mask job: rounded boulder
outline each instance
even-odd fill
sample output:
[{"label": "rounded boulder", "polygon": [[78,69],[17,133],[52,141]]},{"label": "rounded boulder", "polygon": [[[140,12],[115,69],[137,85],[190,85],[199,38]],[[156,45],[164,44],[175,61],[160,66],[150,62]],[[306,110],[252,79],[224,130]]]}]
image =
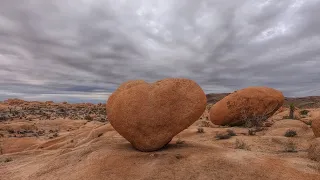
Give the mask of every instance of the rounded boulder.
[{"label": "rounded boulder", "polygon": [[154,151],[160,149],[170,142],[173,137],[194,123],[204,112],[206,105],[206,96],[200,86],[193,81],[188,79],[172,78],[164,79],[151,84],[141,80],[124,82],[109,98],[106,107],[108,119],[116,131],[133,145],[137,149],[141,151]]},{"label": "rounded boulder", "polygon": [[267,87],[249,87],[234,92],[221,100],[212,106],[209,114],[209,118],[214,124],[219,125],[232,125],[230,126],[238,125],[242,125],[246,123],[252,124],[262,122],[266,120],[270,117],[282,106],[284,102],[284,98],[283,93],[275,89]]},{"label": "rounded boulder", "polygon": [[313,132],[316,137],[320,137],[320,116],[317,117],[312,120],[311,126],[313,131]]}]

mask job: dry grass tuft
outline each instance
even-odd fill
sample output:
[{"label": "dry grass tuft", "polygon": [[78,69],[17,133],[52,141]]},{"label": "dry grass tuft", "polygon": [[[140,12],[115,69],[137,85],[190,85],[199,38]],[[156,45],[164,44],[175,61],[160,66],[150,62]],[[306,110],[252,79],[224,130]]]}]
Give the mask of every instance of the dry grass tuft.
[{"label": "dry grass tuft", "polygon": [[296,144],[294,142],[290,141],[291,142],[287,143],[284,151],[287,152],[291,152],[291,153],[295,152],[299,152],[295,149],[297,149]]},{"label": "dry grass tuft", "polygon": [[236,138],[235,145],[235,149],[239,149],[250,150],[250,148],[244,141],[237,139]]},{"label": "dry grass tuft", "polygon": [[198,127],[197,132],[198,133],[204,133],[204,129],[202,127]]}]

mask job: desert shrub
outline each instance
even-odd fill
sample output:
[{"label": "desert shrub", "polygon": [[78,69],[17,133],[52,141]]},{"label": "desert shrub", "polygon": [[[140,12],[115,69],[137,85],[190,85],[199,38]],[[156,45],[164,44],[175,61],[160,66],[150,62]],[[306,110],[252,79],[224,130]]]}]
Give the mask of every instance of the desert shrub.
[{"label": "desert shrub", "polygon": [[181,145],[179,144],[184,144],[186,142],[180,139],[179,138],[176,142],[176,144]]},{"label": "desert shrub", "polygon": [[229,129],[228,128],[227,133],[231,136],[236,136],[236,134],[233,130]]},{"label": "desert shrub", "polygon": [[12,110],[11,113],[13,116],[17,116],[19,113],[20,112],[16,110]]},{"label": "desert shrub", "polygon": [[200,121],[199,127],[210,127],[210,121],[205,120],[201,120],[203,121]]},{"label": "desert shrub", "polygon": [[58,137],[59,135],[56,131],[53,135],[53,137]]},{"label": "desert shrub", "polygon": [[215,138],[219,140],[220,139],[228,139],[232,137],[232,136],[236,136],[236,134],[233,130],[229,129],[227,129],[226,132],[222,132],[221,134],[221,132],[216,134]]},{"label": "desert shrub", "polygon": [[266,120],[268,119],[268,116],[266,115],[260,115],[248,113],[249,112],[251,112],[247,109],[242,109],[240,112],[240,118],[243,123],[244,121],[244,127],[248,128],[257,127],[261,127]]},{"label": "desert shrub", "polygon": [[108,121],[106,117],[101,117],[97,120],[100,122],[107,122]]},{"label": "desert shrub", "polygon": [[93,119],[90,115],[86,115],[84,118],[85,120],[92,121]]},{"label": "desert shrub", "polygon": [[16,132],[12,129],[8,129],[7,132],[11,134],[15,133]]},{"label": "desert shrub", "polygon": [[2,115],[0,117],[0,121],[6,121],[7,119],[7,117]]},{"label": "desert shrub", "polygon": [[309,110],[301,110],[300,113],[302,115],[307,115],[309,112]]},{"label": "desert shrub", "polygon": [[290,104],[289,118],[292,119],[294,119],[294,112],[295,108],[294,104]]},{"label": "desert shrub", "polygon": [[10,162],[14,160],[10,157],[6,158],[5,158],[4,162],[7,162],[5,163]]},{"label": "desert shrub", "polygon": [[249,146],[243,141],[238,139],[236,139],[235,144],[235,149],[241,149],[250,150]]},{"label": "desert shrub", "polygon": [[305,122],[306,124],[311,126],[312,125],[312,121],[309,121]]},{"label": "desert shrub", "polygon": [[286,137],[293,137],[297,135],[297,132],[294,130],[290,129],[286,131],[284,135]]},{"label": "desert shrub", "polygon": [[184,157],[182,155],[178,153],[179,154],[177,154],[174,156],[178,159],[180,159]]},{"label": "desert shrub", "polygon": [[256,130],[254,129],[248,129],[248,135],[253,136],[256,134]]},{"label": "desert shrub", "polygon": [[297,152],[296,147],[296,146],[291,140],[290,142],[286,144],[285,151],[286,152]]},{"label": "desert shrub", "polygon": [[202,127],[198,127],[197,132],[198,133],[204,133],[204,129]]},{"label": "desert shrub", "polygon": [[49,114],[44,114],[43,117],[44,115],[44,119],[51,119],[51,115]]},{"label": "desert shrub", "polygon": [[232,137],[227,133],[217,133],[215,137],[215,138],[219,140],[224,139],[228,139]]},{"label": "desert shrub", "polygon": [[268,119],[264,116],[256,116],[249,118],[245,118],[245,127],[249,128],[256,127],[260,127],[262,126],[264,121]]}]

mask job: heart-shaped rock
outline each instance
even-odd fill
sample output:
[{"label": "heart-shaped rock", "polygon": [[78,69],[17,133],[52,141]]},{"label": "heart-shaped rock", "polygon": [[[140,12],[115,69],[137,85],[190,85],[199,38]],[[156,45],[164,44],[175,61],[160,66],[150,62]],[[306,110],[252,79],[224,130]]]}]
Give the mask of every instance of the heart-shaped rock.
[{"label": "heart-shaped rock", "polygon": [[115,130],[132,144],[137,149],[141,151],[154,151],[163,147],[171,141],[173,137],[194,123],[201,116],[205,109],[206,105],[206,96],[200,86],[193,81],[188,79],[168,78],[150,84],[142,80],[129,81],[121,85],[108,99],[106,107],[108,119]]}]

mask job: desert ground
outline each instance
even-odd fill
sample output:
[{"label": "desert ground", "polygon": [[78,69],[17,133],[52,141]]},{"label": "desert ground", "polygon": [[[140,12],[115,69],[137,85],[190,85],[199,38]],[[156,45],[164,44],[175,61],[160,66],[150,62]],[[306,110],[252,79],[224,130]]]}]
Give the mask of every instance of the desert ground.
[{"label": "desert ground", "polygon": [[105,105],[56,103],[50,102],[30,102],[14,99],[0,103],[0,109],[2,116],[0,123],[0,180],[23,180],[30,179],[34,180],[47,179],[72,180],[79,179],[106,179],[110,180],[129,179],[149,180],[164,179],[196,179],[200,180],[215,179],[223,180],[240,179],[247,180],[253,179],[320,180],[320,162],[315,160],[320,154],[309,150],[310,144],[317,140],[309,124],[320,114],[320,107],[305,108],[301,106],[295,110],[295,119],[288,119],[289,109],[286,105],[282,107],[259,128],[254,130],[244,127],[234,127],[213,125],[208,119],[209,105],[198,121],[174,137],[168,145],[160,150],[151,152],[141,152],[133,148],[129,142],[116,132],[103,114]]}]

